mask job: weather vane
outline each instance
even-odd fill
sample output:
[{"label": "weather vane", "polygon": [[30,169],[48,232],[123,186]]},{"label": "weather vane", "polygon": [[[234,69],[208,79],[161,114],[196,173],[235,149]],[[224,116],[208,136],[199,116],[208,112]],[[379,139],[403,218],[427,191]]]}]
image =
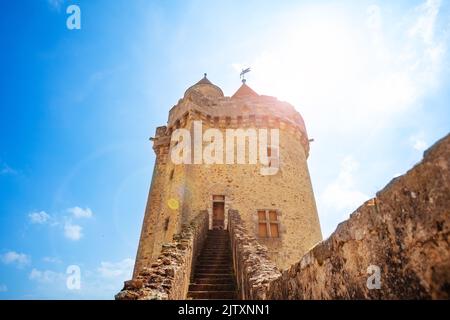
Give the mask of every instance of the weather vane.
[{"label": "weather vane", "polygon": [[251,69],[249,68],[245,68],[247,69],[243,69],[240,74],[240,80],[241,78],[243,83],[247,82],[246,81],[245,76],[245,74],[251,71]]}]

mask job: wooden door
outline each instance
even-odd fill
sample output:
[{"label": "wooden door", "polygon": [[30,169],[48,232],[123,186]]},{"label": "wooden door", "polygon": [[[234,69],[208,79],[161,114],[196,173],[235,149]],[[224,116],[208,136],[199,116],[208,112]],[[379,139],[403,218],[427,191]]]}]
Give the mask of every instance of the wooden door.
[{"label": "wooden door", "polygon": [[213,221],[212,226],[213,224],[213,229],[224,229],[224,202],[213,202]]}]

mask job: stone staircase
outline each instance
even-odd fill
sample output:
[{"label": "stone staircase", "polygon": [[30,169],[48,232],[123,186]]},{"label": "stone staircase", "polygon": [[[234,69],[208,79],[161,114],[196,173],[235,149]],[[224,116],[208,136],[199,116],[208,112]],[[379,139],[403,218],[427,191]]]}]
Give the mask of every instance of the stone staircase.
[{"label": "stone staircase", "polygon": [[233,271],[232,258],[229,235],[228,231],[224,230],[210,230],[207,235],[206,242],[199,256],[195,266],[193,279],[189,287],[188,299],[237,299],[235,279]]}]

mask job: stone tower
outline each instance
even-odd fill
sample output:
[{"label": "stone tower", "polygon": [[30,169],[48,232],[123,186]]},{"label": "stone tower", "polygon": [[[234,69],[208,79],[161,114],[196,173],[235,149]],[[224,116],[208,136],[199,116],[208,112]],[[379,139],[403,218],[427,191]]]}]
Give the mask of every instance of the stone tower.
[{"label": "stone tower", "polygon": [[[244,82],[232,97],[226,97],[220,88],[209,81],[205,74],[204,78],[186,90],[183,98],[170,110],[167,126],[157,127],[153,143],[156,160],[145,213],[134,272],[134,276],[157,257],[163,244],[172,240],[183,224],[187,223],[201,211],[207,210],[209,214],[209,228],[227,229],[228,209],[238,210],[248,229],[253,231],[257,240],[268,248],[270,256],[279,268],[284,269],[300,259],[303,254],[322,239],[319,221],[307,164],[309,141],[303,119],[293,106],[269,96],[259,95]],[[269,144],[266,150],[259,147],[258,158],[262,157],[261,152],[268,158],[269,165],[276,168],[276,174],[262,175],[263,162],[251,163],[229,163],[228,159],[211,164],[205,163],[202,155],[212,141],[210,136],[195,136],[195,130],[205,133],[210,128],[217,129],[227,138],[226,130],[241,129],[245,132],[278,129],[279,136],[277,145]],[[185,129],[192,133],[192,163],[174,163],[170,154],[181,141],[174,136],[181,129]],[[249,136],[244,143],[247,159],[251,145]],[[196,145],[200,144],[200,153],[195,151]],[[224,149],[227,142],[223,141]]]}]

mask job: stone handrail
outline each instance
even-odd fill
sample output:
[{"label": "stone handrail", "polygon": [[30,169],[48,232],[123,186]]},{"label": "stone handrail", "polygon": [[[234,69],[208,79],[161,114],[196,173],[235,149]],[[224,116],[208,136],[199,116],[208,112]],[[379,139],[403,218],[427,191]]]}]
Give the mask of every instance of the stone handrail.
[{"label": "stone handrail", "polygon": [[269,258],[266,247],[259,244],[253,236],[250,236],[237,210],[229,210],[228,228],[230,236],[234,267],[239,295],[239,299],[247,300],[266,299],[267,292],[269,283],[273,280],[278,278],[281,274],[273,262]]},{"label": "stone handrail", "polygon": [[181,300],[186,298],[191,277],[191,271],[207,235],[208,227],[208,215],[207,211],[202,211],[199,215],[195,217],[189,225],[184,225],[180,233],[175,235],[172,243],[163,244],[161,252],[157,259],[149,267],[144,267],[140,273],[132,280],[126,281],[123,289],[115,296],[116,300]]}]

